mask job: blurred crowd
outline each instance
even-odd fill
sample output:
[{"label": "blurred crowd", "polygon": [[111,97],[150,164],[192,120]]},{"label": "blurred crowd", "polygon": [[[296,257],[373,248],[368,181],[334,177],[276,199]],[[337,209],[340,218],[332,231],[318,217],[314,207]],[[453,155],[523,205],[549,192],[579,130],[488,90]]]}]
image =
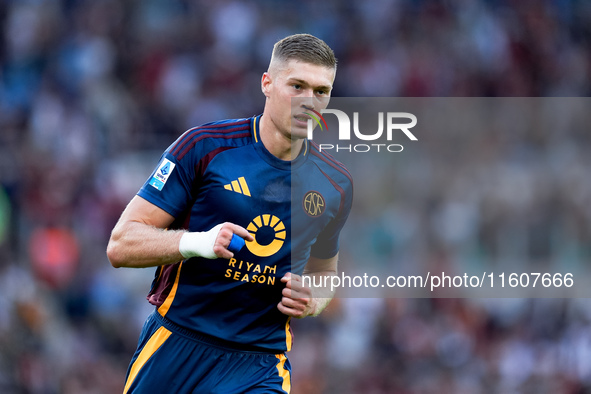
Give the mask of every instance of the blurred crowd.
[{"label": "blurred crowd", "polygon": [[[154,270],[113,269],[104,254],[110,231],[125,206],[151,172],[161,152],[187,128],[209,121],[259,114],[264,104],[259,81],[267,66],[273,42],[291,33],[306,32],[319,36],[333,48],[340,63],[333,95],[343,97],[560,96],[587,97],[591,92],[591,3],[585,0],[414,0],[328,1],[82,0],[0,0],[0,393],[121,393],[125,372],[150,305],[145,300]],[[291,353],[294,393],[581,393],[591,392],[591,307],[582,299],[431,299],[337,298],[322,316],[294,322],[295,350]],[[364,245],[342,253],[345,267],[376,259],[394,267],[412,262],[509,262],[520,259],[586,265],[591,253],[590,215],[591,189],[586,170],[591,139],[585,129],[560,135],[531,131],[525,135],[481,134],[470,152],[434,148],[421,160],[408,154],[394,159],[393,181],[353,206],[358,216],[343,233],[343,245]],[[476,195],[463,193],[479,180],[478,170],[490,172]],[[381,224],[381,232],[363,228],[363,216]],[[441,170],[450,177],[442,186]]]}]

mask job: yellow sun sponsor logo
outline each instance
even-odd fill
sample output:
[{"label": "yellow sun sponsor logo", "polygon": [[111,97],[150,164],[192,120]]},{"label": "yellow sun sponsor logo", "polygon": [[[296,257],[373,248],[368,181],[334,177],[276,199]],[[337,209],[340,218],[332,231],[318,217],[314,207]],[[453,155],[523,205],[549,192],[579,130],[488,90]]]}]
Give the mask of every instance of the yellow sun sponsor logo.
[{"label": "yellow sun sponsor logo", "polygon": [[261,257],[267,257],[272,255],[279,251],[285,242],[286,234],[285,226],[279,218],[273,215],[267,214],[256,216],[251,223],[247,226],[247,230],[253,235],[254,241],[245,243],[248,249],[252,254]]}]

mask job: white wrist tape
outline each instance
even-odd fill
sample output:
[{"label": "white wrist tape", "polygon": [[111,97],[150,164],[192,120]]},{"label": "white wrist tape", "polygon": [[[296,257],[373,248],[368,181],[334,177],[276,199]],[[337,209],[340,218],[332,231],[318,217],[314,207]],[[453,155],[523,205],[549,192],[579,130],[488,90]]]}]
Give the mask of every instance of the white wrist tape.
[{"label": "white wrist tape", "polygon": [[184,258],[199,257],[203,257],[209,259],[213,259],[218,258],[213,249],[218,234],[223,224],[219,224],[208,231],[202,232],[190,232],[184,233],[180,240],[179,247],[179,251]]}]

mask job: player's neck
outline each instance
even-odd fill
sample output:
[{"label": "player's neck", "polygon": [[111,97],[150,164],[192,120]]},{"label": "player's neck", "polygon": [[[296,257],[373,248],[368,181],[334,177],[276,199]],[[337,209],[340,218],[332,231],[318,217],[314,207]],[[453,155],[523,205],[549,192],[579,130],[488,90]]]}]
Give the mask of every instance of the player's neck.
[{"label": "player's neck", "polygon": [[303,145],[303,139],[295,139],[293,140],[278,130],[277,129],[270,120],[263,116],[260,122],[260,137],[263,144],[270,153],[279,159],[287,161],[295,159],[299,154]]}]

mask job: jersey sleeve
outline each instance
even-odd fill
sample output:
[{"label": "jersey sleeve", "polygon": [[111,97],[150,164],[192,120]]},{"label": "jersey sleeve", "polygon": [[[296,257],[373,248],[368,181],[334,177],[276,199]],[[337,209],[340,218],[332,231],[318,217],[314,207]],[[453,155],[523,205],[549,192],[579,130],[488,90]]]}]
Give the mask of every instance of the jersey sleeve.
[{"label": "jersey sleeve", "polygon": [[353,196],[353,183],[348,179],[343,189],[343,202],[337,216],[332,220],[329,223],[319,235],[316,241],[311,248],[311,256],[322,259],[327,259],[335,256],[339,250],[339,239],[340,233],[349,215],[352,206]]},{"label": "jersey sleeve", "polygon": [[170,151],[174,144],[163,153],[157,166],[148,179],[141,188],[137,194],[148,201],[157,206],[176,218],[187,209],[194,199],[192,192],[192,186],[196,180],[195,169],[192,165],[193,161],[186,157],[179,161]]}]

